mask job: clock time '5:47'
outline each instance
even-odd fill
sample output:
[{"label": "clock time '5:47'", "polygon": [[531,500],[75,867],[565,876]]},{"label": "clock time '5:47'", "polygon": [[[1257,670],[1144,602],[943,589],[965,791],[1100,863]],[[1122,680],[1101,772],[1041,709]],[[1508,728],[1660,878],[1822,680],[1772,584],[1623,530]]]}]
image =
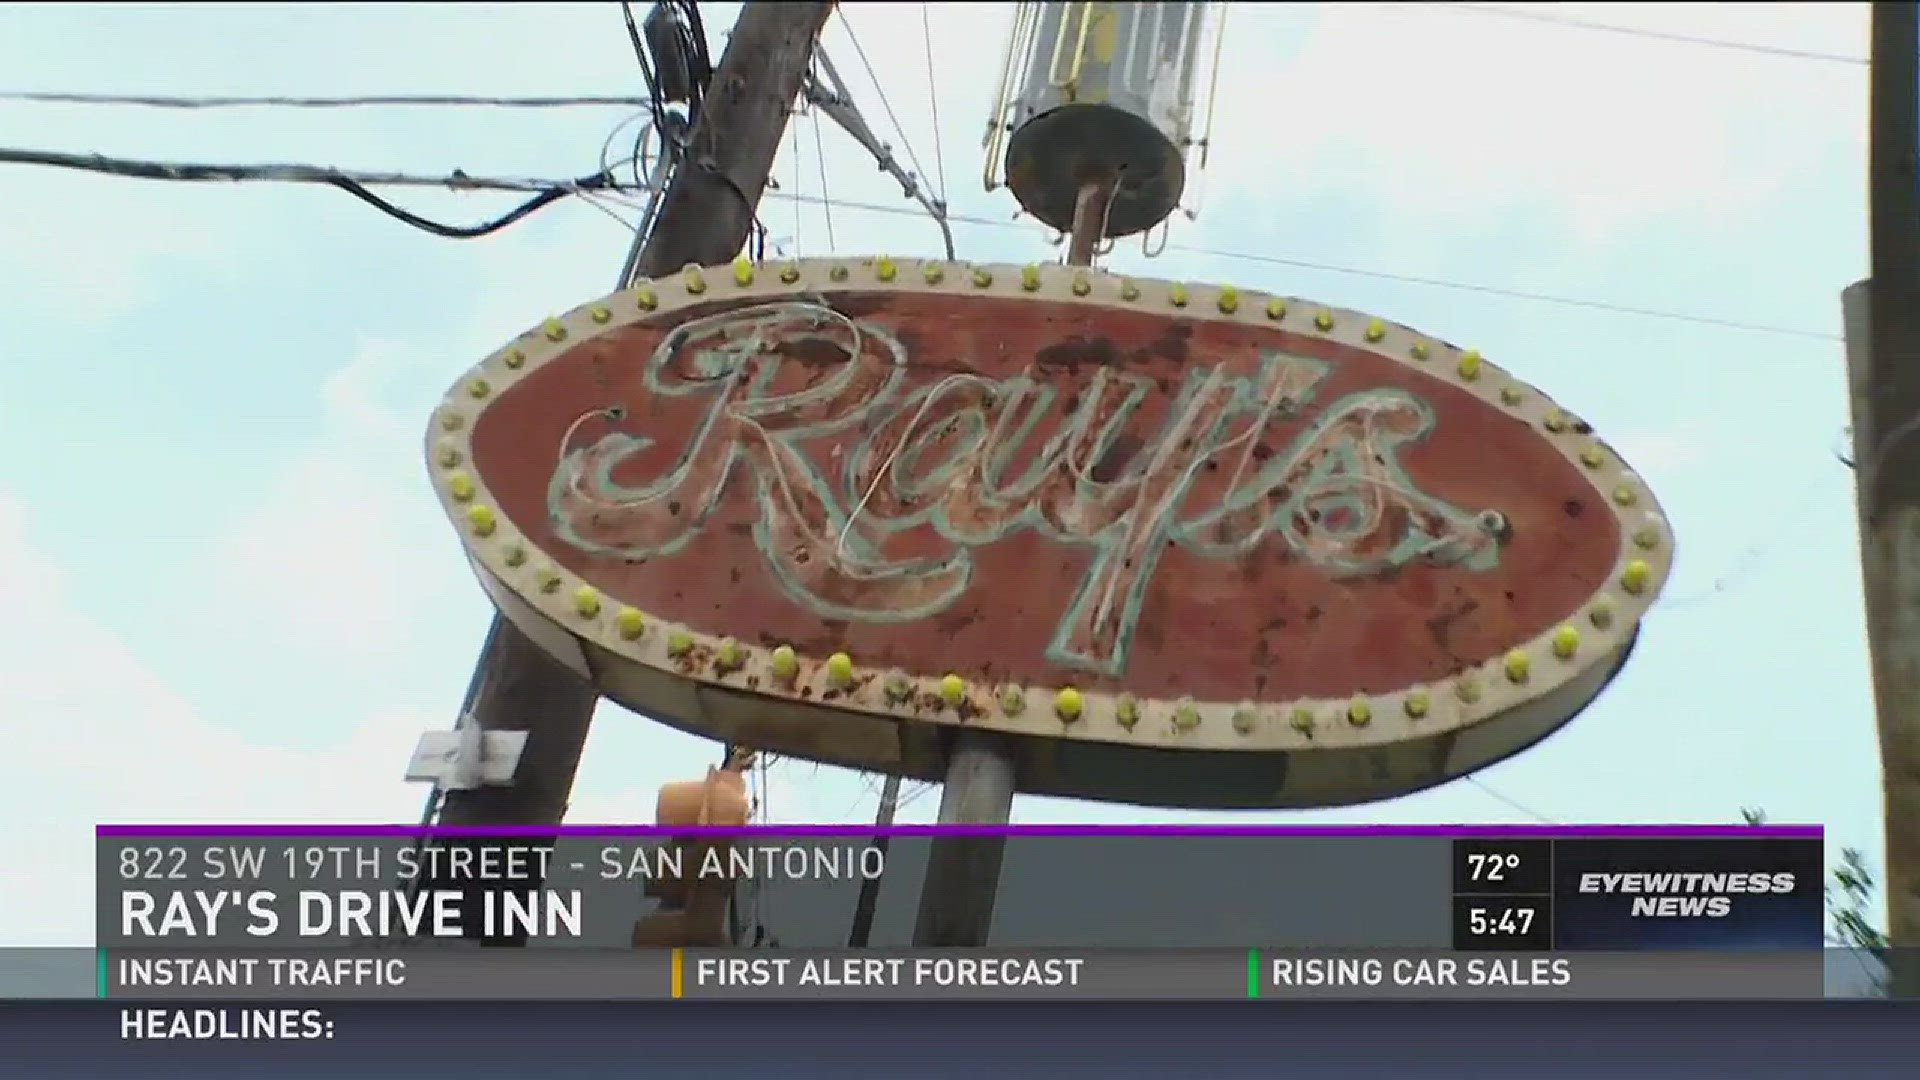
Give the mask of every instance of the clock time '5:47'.
[{"label": "clock time '5:47'", "polygon": [[1521,951],[1549,951],[1552,945],[1550,906],[1544,898],[1509,898],[1462,896],[1455,899],[1453,925],[1453,948],[1463,951],[1506,950]]}]

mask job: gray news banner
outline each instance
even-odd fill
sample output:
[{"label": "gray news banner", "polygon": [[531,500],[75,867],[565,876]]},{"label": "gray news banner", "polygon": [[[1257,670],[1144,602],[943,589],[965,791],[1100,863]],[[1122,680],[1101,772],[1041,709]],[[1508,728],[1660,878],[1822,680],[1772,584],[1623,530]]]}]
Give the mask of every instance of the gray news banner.
[{"label": "gray news banner", "polygon": [[227,951],[103,950],[99,996],[113,1000],[173,1001],[486,1000],[614,1001],[721,1000],[1409,1000],[1769,1000],[1819,998],[1824,995],[1821,954],[1697,953],[1465,954],[1437,951],[1217,949],[739,950],[469,949]]},{"label": "gray news banner", "polygon": [[[1453,953],[1453,836],[1009,835],[988,951],[909,950],[932,837],[900,834],[889,839],[868,950],[844,948],[871,850],[864,836],[759,834],[732,843],[768,848],[768,872],[742,888],[742,908],[775,948],[716,952],[631,949],[634,922],[656,908],[642,890],[667,841],[619,834],[564,836],[550,845],[537,930],[522,949],[483,949],[465,940],[409,938],[394,923],[426,849],[409,837],[356,835],[346,828],[337,836],[102,836],[98,844],[99,995],[116,999],[665,999],[1580,998],[1803,998],[1823,995],[1820,953]],[[340,932],[341,896],[365,893],[376,936]]]},{"label": "gray news banner", "polygon": [[[989,944],[1013,948],[1056,947],[1448,949],[1453,941],[1453,843],[1448,836],[1014,835],[1006,841]],[[365,940],[297,934],[297,893],[407,890],[418,841],[409,837],[356,835],[345,829],[340,836],[102,836],[97,842],[97,944],[109,948],[349,948]],[[804,854],[806,865],[741,884],[741,905],[782,947],[845,948],[863,879],[857,869],[871,842],[861,835],[765,835],[736,838],[732,845]],[[664,839],[610,835],[563,835],[551,844],[544,889],[563,898],[578,892],[580,934],[534,935],[530,948],[628,946],[635,922],[658,905],[643,895],[644,870],[657,868]],[[888,839],[869,946],[911,946],[932,836],[895,834]],[[124,923],[128,892],[145,893],[155,904],[154,920],[181,902],[197,906],[200,894],[274,892],[280,923],[272,934],[255,934],[243,911],[228,910],[211,933],[146,935]],[[842,874],[816,872],[837,859]],[[529,853],[544,845],[528,839],[520,847]]]}]

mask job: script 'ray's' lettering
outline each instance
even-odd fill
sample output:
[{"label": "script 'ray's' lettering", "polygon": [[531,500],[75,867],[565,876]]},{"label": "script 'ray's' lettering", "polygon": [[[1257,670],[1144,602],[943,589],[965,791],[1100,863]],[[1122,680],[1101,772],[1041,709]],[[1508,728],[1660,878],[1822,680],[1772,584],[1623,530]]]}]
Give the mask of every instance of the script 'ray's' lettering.
[{"label": "script 'ray's' lettering", "polygon": [[[1317,401],[1332,363],[1273,352],[1212,364],[1198,357],[1171,394],[1143,377],[1100,368],[1070,397],[1030,374],[994,380],[960,371],[913,388],[909,350],[885,328],[808,302],[789,302],[708,316],[667,334],[638,374],[647,396],[698,400],[702,419],[675,461],[636,479],[635,464],[651,446],[640,423],[566,448],[548,486],[547,509],[557,537],[584,552],[629,559],[674,554],[693,544],[730,485],[748,485],[757,506],[752,534],[763,561],[788,599],[821,618],[891,624],[929,618],[955,602],[969,587],[973,552],[1024,530],[1092,553],[1087,570],[1061,602],[1047,659],[1107,676],[1122,673],[1162,555],[1173,546],[1205,559],[1245,560],[1268,546],[1336,578],[1380,574],[1420,560],[1484,572],[1500,563],[1499,515],[1454,505],[1420,491],[1399,460],[1433,428],[1434,409],[1406,390],[1382,389]],[[775,389],[782,366],[827,347],[834,358],[797,389]]]}]

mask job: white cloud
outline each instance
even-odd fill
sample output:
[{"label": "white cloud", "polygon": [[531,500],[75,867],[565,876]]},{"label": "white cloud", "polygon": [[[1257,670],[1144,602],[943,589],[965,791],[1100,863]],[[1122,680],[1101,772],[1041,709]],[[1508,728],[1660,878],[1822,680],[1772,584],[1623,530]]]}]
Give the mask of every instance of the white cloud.
[{"label": "white cloud", "polygon": [[[1858,115],[1865,73],[1845,66],[1811,74],[1791,61],[1552,26],[1435,5],[1316,4],[1318,16],[1296,55],[1274,64],[1271,53],[1301,33],[1287,6],[1236,5],[1224,66],[1213,162],[1220,185],[1267,198],[1340,191],[1437,230],[1471,234],[1502,214],[1532,211],[1562,216],[1582,239],[1599,239],[1625,225],[1682,212],[1724,219],[1749,213],[1793,170],[1805,166],[1806,133],[1834,128],[1834,117]],[[1798,44],[1864,33],[1863,5],[1719,5],[1680,11],[1689,31],[1708,36]],[[1532,7],[1600,22],[1664,26],[1678,6],[1552,5]],[[1769,36],[1755,31],[1756,10],[1773,12]]]},{"label": "white cloud", "polygon": [[[556,209],[462,252],[481,266],[472,303],[432,311],[437,337],[363,340],[322,391],[323,434],[282,468],[270,498],[210,546],[214,601],[239,619],[207,624],[209,668],[274,625],[273,678],[381,664],[402,675],[354,700],[340,729],[296,752],[254,743],[216,727],[105,630],[68,606],[54,559],[28,544],[19,507],[0,499],[0,710],[30,727],[40,748],[10,755],[4,776],[18,800],[0,855],[51,874],[51,888],[0,898],[10,941],[77,941],[89,938],[90,823],[104,819],[407,819],[421,798],[394,777],[419,731],[445,725],[465,672],[423,660],[422,638],[477,630],[480,599],[428,490],[418,444],[430,404],[461,369],[540,317],[604,291],[627,237],[591,209]],[[1335,191],[1371,210],[1359,222],[1456,245],[1509,215],[1538,213],[1583,238],[1674,216],[1744,216],[1829,138],[1831,115],[1859,116],[1860,73],[1846,68],[1808,78],[1768,60],[1399,5],[1238,5],[1211,172],[1216,195],[1243,196],[1262,214]],[[978,137],[1004,37],[1005,7],[931,4],[944,170],[936,160],[918,4],[871,4],[845,8],[925,168],[947,174],[948,194],[962,211],[1007,218],[1012,200],[980,193]],[[25,257],[0,261],[0,282],[108,322],[149,295],[167,258],[208,245],[208,234],[160,213],[144,185],[114,186],[124,205],[88,199],[86,219],[17,210],[70,204],[65,178],[43,197],[0,204],[0,230]],[[658,783],[700,775],[713,746],[608,708],[595,725],[570,818],[582,821],[647,821]],[[1667,5],[1577,14],[1616,23],[1674,22],[1687,32],[1849,51],[1864,5]],[[768,806],[776,820],[851,820],[872,813],[864,779],[797,761],[775,764]],[[441,90],[468,90],[471,71],[506,71],[520,93],[619,83],[631,58],[611,47],[606,68],[453,65]],[[1705,425],[1652,429],[1617,440],[1634,466],[1650,472],[1698,467],[1717,429]],[[838,251],[932,251],[931,225],[841,211],[834,222]],[[841,131],[825,124],[834,197],[910,206]],[[1497,821],[1519,813],[1457,785],[1465,800],[1344,810],[1345,820],[1394,820],[1444,814]],[[1217,196],[1197,228],[1176,241],[1246,249],[1256,236],[1301,255],[1292,241],[1225,214]],[[1022,799],[1019,820],[1166,820],[1187,815]],[[847,37],[836,27],[827,42],[874,128],[899,143]],[[777,175],[784,184],[819,192],[810,119],[799,125]],[[298,200],[255,207],[275,233],[302,234]],[[446,682],[445,712],[407,716],[379,703],[420,698]],[[826,216],[809,208],[798,223],[805,254],[823,254]],[[470,162],[434,132],[407,145],[426,159]],[[382,311],[316,311],[315,327],[366,325]],[[992,233],[1005,249],[1045,257],[1033,229]],[[796,232],[791,204],[770,203],[765,216],[776,235]],[[417,267],[396,244],[389,272],[402,292]],[[938,790],[919,796],[902,819],[930,820]],[[514,38],[494,35],[442,52],[463,57]],[[549,143],[528,139],[526,171],[542,171]],[[369,56],[360,90],[390,90],[378,67]],[[321,65],[309,90],[335,90],[333,65]]]},{"label": "white cloud", "polygon": [[0,945],[85,943],[92,940],[93,825],[103,822],[309,821],[404,820],[418,811],[420,793],[406,789],[397,775],[425,720],[374,710],[315,749],[298,751],[265,746],[212,726],[111,634],[69,606],[60,566],[30,542],[24,510],[0,492],[0,715],[8,718],[16,735],[0,771],[10,797],[8,828],[0,831],[0,861],[17,874],[0,903]]},{"label": "white cloud", "polygon": [[288,649],[364,662],[394,655],[408,641],[419,618],[424,586],[443,581],[451,547],[421,544],[422,529],[432,524],[413,418],[402,415],[391,402],[395,383],[419,375],[420,365],[411,351],[391,341],[363,340],[346,365],[328,378],[320,395],[326,427],[320,442],[290,462],[273,484],[266,503],[211,545],[213,601],[239,618],[269,623]]},{"label": "white cloud", "polygon": [[1704,418],[1664,428],[1632,430],[1609,440],[1631,467],[1650,475],[1667,475],[1696,466],[1710,459],[1715,448],[1730,445],[1729,432],[1725,425]]}]

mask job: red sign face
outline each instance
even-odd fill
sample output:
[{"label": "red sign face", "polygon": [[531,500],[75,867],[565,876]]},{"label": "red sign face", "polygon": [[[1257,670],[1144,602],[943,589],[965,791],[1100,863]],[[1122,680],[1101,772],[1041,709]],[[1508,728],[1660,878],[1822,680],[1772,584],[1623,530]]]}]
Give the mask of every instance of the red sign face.
[{"label": "red sign face", "polygon": [[676,282],[583,309],[489,362],[492,382],[451,398],[459,429],[434,433],[443,461],[459,459],[502,529],[569,594],[586,592],[699,640],[816,663],[842,652],[862,669],[983,688],[1046,688],[1167,702],[1283,703],[1386,695],[1444,685],[1573,626],[1593,637],[1588,608],[1617,587],[1637,531],[1658,563],[1665,535],[1649,494],[1583,425],[1474,355],[1350,312],[1109,278],[889,267],[860,281],[735,284],[718,271],[689,296]]}]

